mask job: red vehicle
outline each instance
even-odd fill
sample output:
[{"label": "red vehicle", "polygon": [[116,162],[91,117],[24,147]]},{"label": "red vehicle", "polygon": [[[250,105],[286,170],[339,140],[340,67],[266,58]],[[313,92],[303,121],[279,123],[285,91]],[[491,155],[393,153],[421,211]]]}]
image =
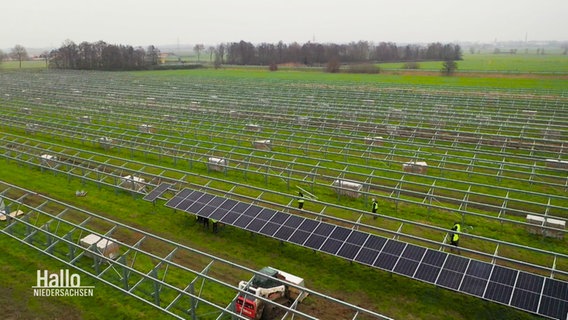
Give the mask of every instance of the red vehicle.
[{"label": "red vehicle", "polygon": [[304,279],[270,267],[266,267],[258,271],[264,275],[260,276],[255,275],[250,282],[242,281],[239,284],[239,288],[250,293],[250,294],[241,293],[236,299],[235,308],[236,312],[255,320],[270,320],[276,318],[279,308],[275,306],[268,304],[257,298],[262,297],[271,300],[283,305],[289,305],[295,300],[303,301],[308,294],[296,288],[286,285],[282,280],[304,287]]}]

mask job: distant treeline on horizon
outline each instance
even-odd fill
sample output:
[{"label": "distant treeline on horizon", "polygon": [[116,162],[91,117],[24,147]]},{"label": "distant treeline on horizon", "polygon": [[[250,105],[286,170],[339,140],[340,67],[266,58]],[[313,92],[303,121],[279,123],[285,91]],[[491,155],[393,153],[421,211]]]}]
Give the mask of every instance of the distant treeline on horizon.
[{"label": "distant treeline on horizon", "polygon": [[[238,42],[226,43],[206,48],[202,45],[195,45],[194,49],[199,57],[202,51],[206,50],[210,60],[216,65],[226,64],[239,65],[256,65],[263,66],[292,63],[310,66],[315,65],[323,65],[335,59],[343,63],[402,62],[462,60],[462,51],[460,46],[456,44],[431,43],[426,45],[410,45],[399,46],[391,42],[381,42],[376,45],[366,41],[353,42],[348,44],[320,43],[309,42],[302,44],[295,43],[287,44],[280,42],[276,44],[264,43],[255,45],[249,42],[242,41]],[[158,65],[160,61],[160,50],[151,44],[147,49],[125,45],[115,45],[100,41],[92,43],[82,42],[78,45],[71,41],[67,41],[58,49],[52,50],[46,57],[51,68],[64,69],[97,70],[140,70],[149,69]]]}]

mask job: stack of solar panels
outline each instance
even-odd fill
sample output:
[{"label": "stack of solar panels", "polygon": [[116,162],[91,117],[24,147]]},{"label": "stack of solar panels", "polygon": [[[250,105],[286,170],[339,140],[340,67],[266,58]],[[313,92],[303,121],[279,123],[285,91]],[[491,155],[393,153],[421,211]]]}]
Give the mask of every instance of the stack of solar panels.
[{"label": "stack of solar panels", "polygon": [[557,319],[568,319],[568,283],[551,278],[446,253],[328,223],[302,217],[194,190],[184,189],[167,202],[166,206],[175,209],[217,220],[225,224],[341,257],[345,259],[409,277],[439,286],[521,309],[533,313]]}]

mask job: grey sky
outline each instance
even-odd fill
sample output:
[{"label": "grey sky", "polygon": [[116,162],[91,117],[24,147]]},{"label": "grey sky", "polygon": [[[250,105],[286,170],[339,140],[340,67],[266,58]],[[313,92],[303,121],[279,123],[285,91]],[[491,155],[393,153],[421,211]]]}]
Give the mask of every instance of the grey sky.
[{"label": "grey sky", "polygon": [[170,0],[28,0],[24,1],[3,1],[1,6],[0,48],[7,49],[19,43],[27,48],[58,47],[67,39],[79,43],[83,41],[92,42],[102,40],[108,43],[138,46],[173,44],[214,44],[244,40],[254,43],[266,42],[275,43],[281,40],[286,43],[295,41],[302,43],[309,41],[343,43],[360,40],[366,40],[375,42],[390,41],[398,43],[415,42],[434,42],[468,41],[491,42],[497,40],[524,40],[526,33],[529,40],[568,40],[568,0],[404,0],[329,0],[325,1],[295,0],[216,0],[212,1]]}]

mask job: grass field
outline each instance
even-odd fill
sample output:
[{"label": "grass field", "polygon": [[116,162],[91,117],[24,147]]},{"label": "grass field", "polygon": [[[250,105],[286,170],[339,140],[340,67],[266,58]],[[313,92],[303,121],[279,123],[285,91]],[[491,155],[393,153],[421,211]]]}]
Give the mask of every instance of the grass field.
[{"label": "grass field", "polygon": [[[568,73],[568,55],[552,54],[548,55],[522,54],[511,55],[507,54],[487,54],[464,54],[463,60],[457,62],[458,68],[457,72],[485,72],[499,74],[535,73],[540,74],[564,74]],[[442,69],[442,62],[419,62],[420,70],[431,70],[438,71]],[[403,63],[386,63],[378,65],[384,70],[403,69]]]},{"label": "grass field", "polygon": [[[366,306],[397,319],[530,319],[534,316],[513,309],[455,293],[401,277],[363,267],[290,245],[280,246],[277,241],[251,236],[246,232],[234,229],[225,229],[220,235],[215,236],[202,230],[190,222],[185,215],[171,215],[171,211],[161,207],[153,215],[151,205],[138,200],[134,201],[130,195],[115,194],[110,190],[97,190],[95,186],[82,186],[75,179],[68,182],[65,177],[48,174],[2,161],[0,171],[3,180],[35,190],[95,212],[107,215],[126,223],[137,225],[171,239],[220,256],[229,258],[235,262],[255,268],[276,263],[282,268],[302,275],[313,288],[349,302]],[[58,269],[62,266],[31,249],[22,247],[15,241],[2,236],[0,242],[3,248],[11,248],[0,263],[0,298],[10,303],[8,319],[28,318],[103,319],[115,318],[132,319],[158,319],[162,315],[145,304],[115,294],[113,290],[90,280],[90,284],[97,285],[96,301],[85,299],[37,299],[30,296],[29,289],[35,282],[35,270],[41,268]],[[307,88],[315,85],[332,84],[338,88],[354,86],[372,86],[374,82],[396,84],[411,87],[415,85],[446,86],[458,91],[463,89],[488,90],[496,88],[566,90],[565,80],[533,77],[508,79],[492,77],[446,77],[419,75],[340,75],[298,71],[286,72],[269,72],[262,70],[199,70],[188,72],[138,72],[131,75],[141,80],[178,77],[197,83],[203,77],[216,77],[228,81],[242,79],[253,81],[257,79],[286,84],[292,81],[297,81]],[[471,68],[486,68],[482,71],[516,71],[514,65],[524,64],[523,61],[498,60],[500,56],[493,62],[479,60],[472,63]],[[87,188],[90,196],[82,200],[74,197],[73,192],[79,188]],[[531,71],[537,64],[531,66],[525,65],[516,67],[523,72],[548,72],[548,67]],[[567,60],[554,60],[550,64],[561,63],[560,69],[568,70]],[[14,70],[13,66],[3,64],[0,69]],[[502,69],[490,69],[493,64],[500,64]]]}]

